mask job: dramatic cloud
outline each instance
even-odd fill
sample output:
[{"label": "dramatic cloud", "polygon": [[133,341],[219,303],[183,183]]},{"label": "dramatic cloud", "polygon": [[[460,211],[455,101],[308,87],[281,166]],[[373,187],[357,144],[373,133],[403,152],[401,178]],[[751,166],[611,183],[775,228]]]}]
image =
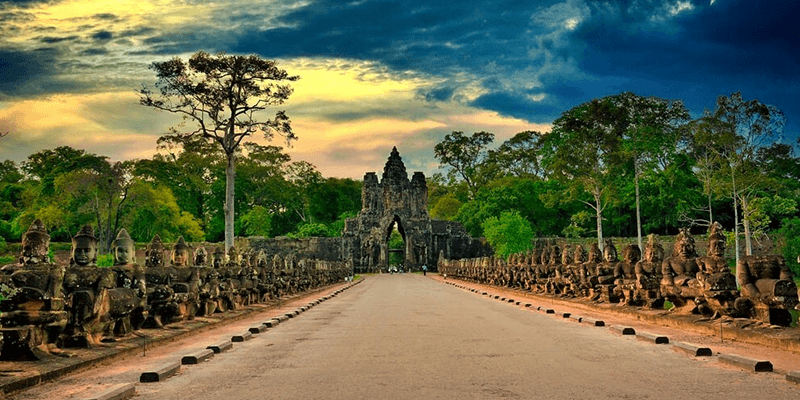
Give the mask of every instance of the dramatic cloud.
[{"label": "dramatic cloud", "polygon": [[[279,60],[281,66],[301,76],[286,108],[301,139],[290,151],[294,157],[312,160],[325,173],[360,177],[362,166],[375,162],[379,168],[392,145],[397,144],[408,164],[428,172],[435,168],[431,149],[448,131],[493,131],[500,141],[525,129],[545,130],[563,112],[583,102],[623,91],[684,100],[695,116],[714,106],[715,97],[737,91],[783,110],[787,117],[786,133],[792,141],[800,131],[800,87],[795,16],[800,14],[800,4],[795,0],[777,0],[767,3],[750,0],[629,0],[461,1],[458,6],[427,0],[408,0],[403,2],[314,0],[255,0],[242,7],[241,1],[147,1],[123,4],[114,0],[74,0],[66,1],[0,1],[0,117],[0,130],[32,130],[37,120],[49,118],[46,106],[10,123],[8,110],[19,110],[20,104],[56,96],[80,109],[88,100],[99,108],[98,98],[110,103],[128,128],[91,122],[99,135],[132,135],[144,140],[162,134],[170,118],[138,106],[133,92],[144,84],[152,87],[155,77],[147,65],[176,56],[186,57],[198,50],[259,55]],[[27,148],[3,148],[0,158],[15,158]],[[123,153],[111,146],[109,156],[123,157]],[[158,128],[146,124],[157,114]],[[44,131],[55,136],[60,129],[55,126]]]}]

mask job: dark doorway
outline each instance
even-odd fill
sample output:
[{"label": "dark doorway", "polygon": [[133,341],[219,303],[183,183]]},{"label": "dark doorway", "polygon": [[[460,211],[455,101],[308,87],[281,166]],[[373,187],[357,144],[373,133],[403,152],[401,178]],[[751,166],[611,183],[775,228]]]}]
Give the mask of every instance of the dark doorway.
[{"label": "dark doorway", "polygon": [[395,219],[390,225],[386,236],[387,244],[386,248],[387,250],[387,264],[389,268],[395,266],[407,271],[405,252],[406,244],[405,232],[401,223],[400,222],[398,217],[395,217]]}]

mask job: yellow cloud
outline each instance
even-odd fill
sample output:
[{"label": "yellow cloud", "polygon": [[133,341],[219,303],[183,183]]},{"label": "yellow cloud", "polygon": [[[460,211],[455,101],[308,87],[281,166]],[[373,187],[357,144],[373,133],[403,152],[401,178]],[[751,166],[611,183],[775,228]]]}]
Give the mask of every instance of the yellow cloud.
[{"label": "yellow cloud", "polygon": [[323,100],[348,101],[367,98],[371,100],[381,97],[388,96],[409,98],[413,96],[414,90],[427,83],[423,79],[417,78],[405,78],[391,75],[375,63],[354,61],[338,59],[320,60],[297,59],[281,62],[279,65],[293,75],[299,75],[301,79],[291,84],[294,89],[294,93],[290,100],[292,104],[311,102]]}]

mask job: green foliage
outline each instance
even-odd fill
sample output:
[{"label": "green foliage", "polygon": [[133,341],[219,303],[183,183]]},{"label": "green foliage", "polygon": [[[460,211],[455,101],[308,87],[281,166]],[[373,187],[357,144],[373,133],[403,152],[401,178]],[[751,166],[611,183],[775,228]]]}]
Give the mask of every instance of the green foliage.
[{"label": "green foliage", "polygon": [[[390,249],[404,249],[405,243],[400,233],[396,228],[391,233],[388,240],[387,247]],[[398,265],[403,263],[402,253],[389,252],[389,265]]]},{"label": "green foliage", "polygon": [[467,136],[462,132],[454,131],[450,134],[446,135],[444,139],[434,147],[435,156],[439,161],[442,168],[447,167],[447,175],[451,182],[462,181],[468,186],[470,195],[474,196],[482,184],[480,180],[480,170],[487,155],[487,147],[494,141],[494,135],[487,132],[476,132],[471,136]]},{"label": "green foliage", "polygon": [[16,256],[12,255],[3,255],[5,256],[0,256],[0,266],[5,265],[16,263],[18,260]]},{"label": "green foliage", "polygon": [[296,231],[286,235],[291,238],[298,238],[321,237],[330,237],[331,233],[329,229],[326,225],[319,223],[306,223],[300,225]]},{"label": "green foliage", "polygon": [[494,247],[496,254],[502,257],[506,257],[511,254],[528,250],[532,247],[531,241],[534,235],[529,223],[521,216],[516,212],[504,212],[498,217],[492,217],[486,220],[483,224],[483,229],[488,242]]},{"label": "green foliage", "polygon": [[182,235],[188,241],[201,241],[205,237],[199,222],[193,215],[180,209],[173,194],[166,186],[154,186],[148,182],[138,181],[131,186],[129,193],[133,206],[125,225],[130,227],[128,231],[133,239],[138,242],[149,242],[157,233],[164,242],[172,242]]},{"label": "green foliage", "polygon": [[570,225],[569,225],[561,231],[563,235],[568,238],[577,238],[582,237],[590,230],[585,227],[590,221],[592,217],[590,213],[584,210],[572,215],[570,218]]},{"label": "green foliage", "polygon": [[800,276],[800,263],[799,265],[797,259],[800,254],[800,218],[792,218],[782,221],[782,227],[779,231],[779,234],[783,236],[785,241],[783,248],[780,251],[795,276]]},{"label": "green foliage", "polygon": [[357,213],[353,211],[348,211],[341,214],[337,220],[332,222],[328,226],[329,231],[331,237],[340,237],[345,227],[345,221],[348,219],[357,217]]},{"label": "green foliage", "polygon": [[453,220],[455,219],[462,204],[452,192],[440,197],[430,212],[431,217],[433,218],[445,220]]},{"label": "green foliage", "polygon": [[248,236],[258,236],[269,237],[272,223],[272,213],[264,207],[257,204],[240,217],[240,229],[244,229],[244,234]]},{"label": "green foliage", "polygon": [[102,254],[104,255],[99,255],[97,258],[97,266],[100,267],[109,267],[113,266],[114,259],[113,254]]}]

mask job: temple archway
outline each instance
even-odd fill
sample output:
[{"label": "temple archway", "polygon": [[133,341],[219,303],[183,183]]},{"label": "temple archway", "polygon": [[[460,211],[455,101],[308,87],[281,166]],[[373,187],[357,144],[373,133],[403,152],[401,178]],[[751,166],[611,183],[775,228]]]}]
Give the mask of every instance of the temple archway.
[{"label": "temple archway", "polygon": [[387,266],[397,266],[401,268],[408,269],[406,262],[406,236],[405,231],[399,217],[395,216],[395,219],[390,224],[387,230],[386,241],[386,254]]},{"label": "temple archway", "polygon": [[[439,252],[449,259],[475,257],[491,254],[491,250],[483,240],[470,237],[460,223],[432,219],[427,211],[428,195],[426,179],[422,172],[414,172],[410,179],[397,149],[393,148],[380,179],[374,171],[365,174],[362,189],[362,209],[357,217],[346,221],[342,237],[342,258],[351,260],[355,272],[385,271],[392,262],[392,257],[401,257],[405,270],[418,270],[425,264],[431,272],[435,270]],[[403,241],[402,253],[388,244],[392,234],[396,228]]]}]

